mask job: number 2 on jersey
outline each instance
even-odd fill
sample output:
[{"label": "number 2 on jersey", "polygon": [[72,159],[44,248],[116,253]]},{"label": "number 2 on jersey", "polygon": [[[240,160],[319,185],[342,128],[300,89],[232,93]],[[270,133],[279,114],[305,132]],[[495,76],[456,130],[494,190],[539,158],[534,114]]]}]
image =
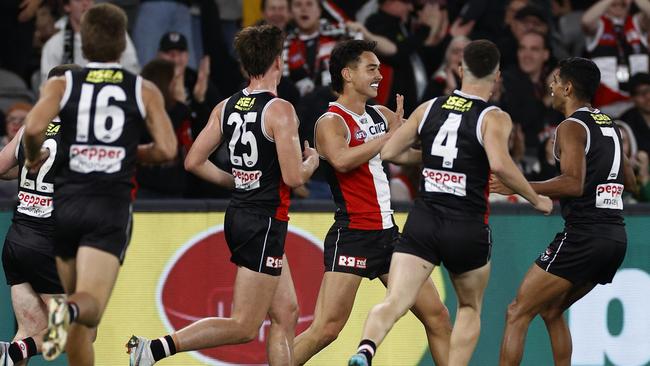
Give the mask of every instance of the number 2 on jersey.
[{"label": "number 2 on jersey", "polygon": [[432,144],[431,151],[431,155],[443,157],[443,168],[453,168],[453,161],[457,158],[458,150],[456,146],[457,142],[457,132],[460,126],[462,115],[460,114],[450,113],[448,117],[440,128]]},{"label": "number 2 on jersey", "polygon": [[43,148],[49,149],[49,156],[42,165],[39,170],[35,181],[27,178],[28,168],[23,165],[20,178],[20,187],[44,193],[51,193],[55,190],[52,183],[43,182],[45,177],[52,167],[57,153],[57,142],[52,139],[46,139],[43,144]]},{"label": "number 2 on jersey", "polygon": [[[228,145],[230,153],[230,157],[231,163],[235,166],[240,166],[244,165],[249,168],[254,166],[258,160],[258,151],[256,138],[252,131],[248,131],[246,127],[247,123],[254,123],[256,120],[257,112],[249,112],[244,115],[243,120],[239,113],[233,113],[228,117],[227,124],[230,125],[235,125],[231,138]],[[240,141],[244,145],[248,145],[250,149],[250,153],[244,153],[240,156],[235,153],[235,147]]]},{"label": "number 2 on jersey", "polygon": [[601,132],[604,136],[612,138],[614,145],[614,156],[612,166],[610,172],[608,176],[608,180],[613,180],[617,178],[620,166],[621,160],[621,152],[619,139],[613,127],[600,127]]}]

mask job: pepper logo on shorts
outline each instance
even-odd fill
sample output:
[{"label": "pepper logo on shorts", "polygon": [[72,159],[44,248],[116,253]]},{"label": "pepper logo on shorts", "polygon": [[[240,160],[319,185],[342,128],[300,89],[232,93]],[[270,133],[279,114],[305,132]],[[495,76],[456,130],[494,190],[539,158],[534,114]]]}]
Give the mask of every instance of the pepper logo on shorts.
[{"label": "pepper logo on shorts", "polygon": [[[230,262],[230,255],[222,226],[215,226],[196,236],[180,247],[169,261],[160,277],[156,296],[159,316],[169,332],[173,332],[205,317],[231,317],[233,298],[233,288],[237,267]],[[323,253],[318,240],[310,234],[290,225],[287,232],[285,248],[292,273],[300,310],[296,334],[305,331],[311,323],[322,276],[322,263]],[[213,365],[268,365],[266,346],[271,322],[267,319],[262,324],[255,339],[246,344],[213,348],[190,353],[203,363]],[[265,264],[274,268],[280,268],[284,265],[282,257],[266,257]]]}]

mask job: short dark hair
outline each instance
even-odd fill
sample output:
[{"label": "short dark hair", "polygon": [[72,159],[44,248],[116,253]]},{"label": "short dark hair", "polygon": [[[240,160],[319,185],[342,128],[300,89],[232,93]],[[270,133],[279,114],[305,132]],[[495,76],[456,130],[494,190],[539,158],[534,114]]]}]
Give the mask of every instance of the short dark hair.
[{"label": "short dark hair", "polygon": [[82,69],[82,67],[76,64],[62,64],[52,68],[48,73],[47,78],[49,79],[54,77],[63,76],[66,72],[70,70],[74,71],[78,71]]},{"label": "short dark hair", "polygon": [[120,8],[109,3],[103,3],[92,6],[82,17],[81,24],[82,51],[84,55],[89,61],[102,62],[116,61],[120,59],[122,53],[126,47],[126,40],[127,18],[125,12]]},{"label": "short dark hair", "polygon": [[375,52],[376,42],[372,41],[358,40],[347,40],[337,44],[331,53],[329,70],[331,75],[331,88],[338,93],[343,93],[343,79],[341,73],[343,69],[357,63],[360,59],[361,54],[364,52]]},{"label": "short dark hair", "polygon": [[243,68],[249,75],[249,77],[257,77],[265,74],[278,56],[280,56],[283,50],[284,36],[282,31],[277,27],[270,25],[255,26],[246,27],[237,34],[234,41],[236,50]]},{"label": "short dark hair", "polygon": [[558,65],[559,69],[559,76],[563,81],[572,83],[576,98],[583,101],[591,101],[593,98],[600,84],[600,71],[594,62],[588,59],[579,57],[571,57],[560,61]]},{"label": "short dark hair", "polygon": [[487,40],[482,39],[470,42],[464,49],[463,60],[465,64],[473,76],[480,79],[491,74],[499,64],[500,60],[500,53],[496,45],[492,42]]}]

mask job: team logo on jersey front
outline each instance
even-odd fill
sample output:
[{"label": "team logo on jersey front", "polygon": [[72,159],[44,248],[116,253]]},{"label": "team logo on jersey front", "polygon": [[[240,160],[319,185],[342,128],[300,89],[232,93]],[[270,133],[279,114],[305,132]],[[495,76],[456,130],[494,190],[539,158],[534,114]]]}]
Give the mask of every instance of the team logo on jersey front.
[{"label": "team logo on jersey front", "polygon": [[450,194],[463,197],[466,197],[466,176],[465,174],[448,171],[436,170],[437,169],[424,168],[422,174],[424,178],[425,190],[427,192],[433,192]]},{"label": "team logo on jersey front", "polygon": [[620,184],[613,183],[601,184],[596,187],[596,208],[615,209],[622,210],[623,208],[622,195],[624,190],[624,186]]}]

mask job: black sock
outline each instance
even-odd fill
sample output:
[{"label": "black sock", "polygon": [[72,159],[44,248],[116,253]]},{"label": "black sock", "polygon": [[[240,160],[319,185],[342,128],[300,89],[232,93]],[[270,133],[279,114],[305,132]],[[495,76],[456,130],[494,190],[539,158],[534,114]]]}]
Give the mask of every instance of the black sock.
[{"label": "black sock", "polygon": [[163,337],[152,341],[151,342],[150,347],[154,360],[157,361],[164,358],[176,354],[176,348],[173,339],[170,334]]},{"label": "black sock", "polygon": [[14,363],[16,363],[22,360],[27,359],[37,354],[36,344],[32,337],[30,337],[17,341],[12,342],[8,350],[9,356]]},{"label": "black sock", "polygon": [[70,317],[70,323],[74,322],[78,317],[79,315],[79,309],[78,305],[74,302],[68,302],[68,309]]},{"label": "black sock", "polygon": [[362,354],[365,356],[368,361],[368,365],[370,366],[372,363],[372,359],[376,351],[376,345],[373,341],[366,339],[365,339],[360,342],[357,352],[357,353]]}]

